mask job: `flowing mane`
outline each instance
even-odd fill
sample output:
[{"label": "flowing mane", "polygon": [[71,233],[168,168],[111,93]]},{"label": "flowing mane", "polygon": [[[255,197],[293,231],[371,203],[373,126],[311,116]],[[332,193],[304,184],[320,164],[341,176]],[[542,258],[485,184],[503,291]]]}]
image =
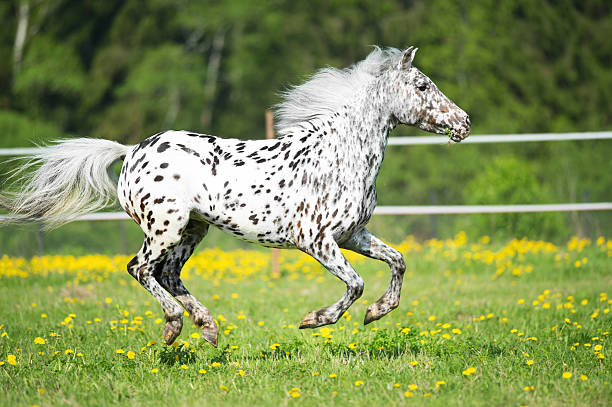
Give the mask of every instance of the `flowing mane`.
[{"label": "flowing mane", "polygon": [[285,133],[287,129],[307,120],[332,114],[345,104],[347,100],[359,90],[368,85],[368,83],[382,72],[398,64],[402,56],[402,51],[395,48],[382,49],[375,45],[373,51],[364,59],[347,68],[341,69],[330,67],[320,69],[307,81],[300,85],[294,86],[280,94],[284,100],[275,106],[275,119],[277,132],[281,134]]}]

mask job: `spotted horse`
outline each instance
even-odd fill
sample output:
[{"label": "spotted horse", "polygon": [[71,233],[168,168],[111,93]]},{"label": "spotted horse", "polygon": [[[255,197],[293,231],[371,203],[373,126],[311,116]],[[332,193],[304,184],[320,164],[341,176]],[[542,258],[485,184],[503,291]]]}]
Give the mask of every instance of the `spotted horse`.
[{"label": "spotted horse", "polygon": [[[23,168],[36,167],[31,176],[21,174],[21,190],[4,195],[2,202],[15,216],[11,221],[42,220],[50,227],[58,226],[80,215],[103,208],[117,197],[124,210],[143,230],[145,238],[140,250],[127,266],[128,272],[159,301],[165,314],[164,339],[167,344],[172,344],[182,330],[183,307],[193,319],[207,341],[217,347],[218,328],[209,310],[186,289],[180,278],[181,268],[212,225],[238,238],[275,248],[296,248],[310,255],[346,284],[346,293],[333,304],[306,314],[299,328],[313,328],[335,323],[361,294],[365,283],[342,254],[341,247],[386,262],[390,268],[390,282],[384,294],[366,310],[365,324],[379,319],[398,306],[405,265],[402,255],[365,229],[378,199],[375,186],[390,132],[399,124],[408,124],[430,132],[446,134],[457,143],[470,134],[470,121],[467,114],[443,94],[431,80],[412,64],[417,49],[375,48],[365,59],[346,69],[325,68],[318,71],[306,82],[283,93],[283,101],[275,108],[278,138],[270,140],[251,140],[227,139],[186,131],[167,131],[154,135],[134,146],[125,146],[109,140],[80,138],[63,140],[44,147],[25,164]],[[117,184],[109,170],[117,160],[124,160]]]}]

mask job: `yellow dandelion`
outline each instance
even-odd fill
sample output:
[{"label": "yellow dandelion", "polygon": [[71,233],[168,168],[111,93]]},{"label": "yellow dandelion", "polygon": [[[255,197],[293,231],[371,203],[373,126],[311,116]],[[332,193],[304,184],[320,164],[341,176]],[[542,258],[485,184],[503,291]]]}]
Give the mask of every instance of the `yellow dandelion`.
[{"label": "yellow dandelion", "polygon": [[128,359],[134,359],[136,354],[132,351],[128,351],[126,355]]},{"label": "yellow dandelion", "polygon": [[35,345],[36,344],[43,345],[46,343],[45,340],[41,337],[36,337],[34,340]]},{"label": "yellow dandelion", "polygon": [[240,368],[236,374],[238,376],[239,376],[243,377],[245,374],[245,372],[241,369]]},{"label": "yellow dandelion", "polygon": [[126,352],[122,349],[117,349],[115,352],[118,354],[122,354]]},{"label": "yellow dandelion", "polygon": [[158,368],[154,368],[149,372],[154,373],[158,373],[159,371],[159,369]]},{"label": "yellow dandelion", "polygon": [[184,364],[183,363],[180,367],[181,369],[186,370],[188,369],[188,366]]},{"label": "yellow dandelion", "polygon": [[219,388],[222,390],[227,391],[225,392],[229,391],[229,388],[228,387],[224,385],[220,385]]},{"label": "yellow dandelion", "polygon": [[406,391],[404,394],[405,397],[412,397],[414,394],[410,391]]},{"label": "yellow dandelion", "polygon": [[393,387],[398,388],[402,385],[399,383],[394,383]]},{"label": "yellow dandelion", "polygon": [[436,381],[435,386],[438,387],[445,385],[446,385],[446,382],[441,380],[442,381]]},{"label": "yellow dandelion", "polygon": [[217,362],[213,362],[211,366],[214,367],[220,367],[221,365],[221,363]]},{"label": "yellow dandelion", "polygon": [[418,385],[414,384],[409,384],[408,386],[411,391],[417,390],[418,389]]},{"label": "yellow dandelion", "polygon": [[534,361],[530,359],[531,360],[527,360],[526,363],[526,364],[530,366],[534,364]]},{"label": "yellow dandelion", "polygon": [[11,365],[17,365],[17,363],[16,356],[11,354],[10,353],[7,357],[7,362]]},{"label": "yellow dandelion", "polygon": [[74,352],[74,350],[70,349],[66,349],[65,352],[66,355],[71,354],[75,353]]},{"label": "yellow dandelion", "polygon": [[525,386],[524,389],[524,391],[528,391],[526,392],[533,391],[535,389],[534,386]]},{"label": "yellow dandelion", "polygon": [[359,380],[358,380],[354,382],[354,385],[357,387],[361,386],[365,383],[363,381]]},{"label": "yellow dandelion", "polygon": [[107,297],[106,296],[105,301],[107,304],[113,303],[111,302],[113,301],[112,298],[108,297]]},{"label": "yellow dandelion", "polygon": [[573,373],[565,371],[567,372],[563,372],[562,377],[564,379],[568,379],[572,377],[572,374]]},{"label": "yellow dandelion", "polygon": [[192,333],[191,336],[192,338],[196,339],[200,338],[200,334],[196,332]]},{"label": "yellow dandelion", "polygon": [[462,372],[463,375],[468,376],[476,372],[476,369],[473,367],[469,367],[463,371]]},{"label": "yellow dandelion", "polygon": [[258,323],[257,323],[259,326],[263,326],[264,325],[264,321],[258,321]]},{"label": "yellow dandelion", "polygon": [[589,379],[588,378],[586,375],[582,374],[581,376],[580,374],[580,379],[581,381],[585,381]]},{"label": "yellow dandelion", "polygon": [[418,365],[420,363],[417,361],[411,361],[410,364],[413,368],[414,367]]},{"label": "yellow dandelion", "polygon": [[337,376],[337,374],[333,373],[329,374],[329,377],[332,378],[336,378]]},{"label": "yellow dandelion", "polygon": [[206,370],[204,369],[200,369],[199,368],[198,373],[203,374],[207,373],[206,372]]}]

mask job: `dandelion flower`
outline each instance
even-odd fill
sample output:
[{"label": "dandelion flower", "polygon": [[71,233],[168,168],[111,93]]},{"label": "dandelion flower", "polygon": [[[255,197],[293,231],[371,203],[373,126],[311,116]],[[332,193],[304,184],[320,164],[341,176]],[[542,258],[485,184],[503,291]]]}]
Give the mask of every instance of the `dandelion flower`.
[{"label": "dandelion flower", "polygon": [[354,382],[354,385],[357,387],[361,386],[365,383],[363,381],[359,380],[358,380]]},{"label": "dandelion flower", "polygon": [[527,359],[526,364],[530,366],[534,364],[534,361],[532,360],[528,360]]},{"label": "dandelion flower", "polygon": [[240,368],[236,374],[238,376],[239,376],[243,377],[245,374],[245,372],[241,369]]},{"label": "dandelion flower", "polygon": [[524,391],[528,391],[526,392],[532,391],[534,390],[534,386],[525,386],[524,389]]},{"label": "dandelion flower", "polygon": [[11,365],[17,365],[16,356],[11,354],[10,353],[7,357],[7,362]]},{"label": "dandelion flower", "polygon": [[439,387],[446,384],[446,382],[444,381],[436,381],[435,386],[438,387]]},{"label": "dandelion flower", "polygon": [[564,379],[568,379],[572,377],[572,374],[573,373],[565,371],[567,372],[563,372],[562,377]]},{"label": "dandelion flower", "polygon": [[275,343],[269,346],[271,348],[269,349],[275,350],[279,347],[281,346],[279,345],[281,344]]},{"label": "dandelion flower", "polygon": [[45,340],[44,339],[40,337],[36,337],[34,340],[35,345],[36,344],[43,345],[45,344]]},{"label": "dandelion flower", "polygon": [[219,388],[222,390],[227,391],[225,392],[229,391],[229,388],[228,387],[224,385],[220,385]]},{"label": "dandelion flower", "polygon": [[117,349],[116,352],[118,354],[122,354],[126,352],[122,349]]},{"label": "dandelion flower", "polygon": [[414,394],[410,391],[406,391],[404,394],[405,397],[412,397]]},{"label": "dandelion flower", "polygon": [[217,362],[213,362],[212,365],[212,367],[220,367],[221,365],[221,363]]},{"label": "dandelion flower", "polygon": [[128,351],[126,355],[128,359],[134,359],[135,357],[135,352],[131,351]]},{"label": "dandelion flower", "polygon": [[181,369],[186,370],[188,369],[188,366],[184,364],[183,363],[180,367]]},{"label": "dandelion flower", "polygon": [[468,376],[476,372],[476,369],[473,367],[469,367],[461,373],[464,374],[462,375]]},{"label": "dandelion flower", "polygon": [[417,390],[418,389],[418,385],[414,384],[409,384],[408,386],[411,391]]},{"label": "dandelion flower", "polygon": [[158,368],[154,368],[149,372],[154,373],[158,373],[159,371],[159,369]]},{"label": "dandelion flower", "polygon": [[337,376],[337,374],[333,373],[329,374],[329,377],[332,378],[336,378]]},{"label": "dandelion flower", "polygon": [[200,338],[200,334],[196,332],[192,333],[191,336],[192,338],[196,339]]},{"label": "dandelion flower", "polygon": [[75,353],[74,352],[72,349],[66,349],[65,352],[66,355],[71,354]]},{"label": "dandelion flower", "polygon": [[581,376],[580,374],[580,379],[581,381],[585,381],[589,379],[588,378],[586,375],[582,374]]}]

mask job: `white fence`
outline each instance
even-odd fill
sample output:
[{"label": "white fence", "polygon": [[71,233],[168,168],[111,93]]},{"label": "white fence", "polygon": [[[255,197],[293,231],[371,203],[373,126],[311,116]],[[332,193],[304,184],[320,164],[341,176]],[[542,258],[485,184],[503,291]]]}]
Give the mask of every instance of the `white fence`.
[{"label": "white fence", "polygon": [[[600,202],[596,203],[529,204],[517,205],[444,205],[422,206],[378,206],[375,210],[374,215],[418,215],[451,214],[498,213],[556,212],[561,211],[599,211],[612,210],[612,202]],[[528,142],[593,140],[612,139],[612,132],[558,133],[487,135],[474,135],[461,142],[459,146],[464,144],[483,143]],[[448,138],[444,136],[421,136],[417,137],[393,137],[389,139],[389,145],[444,145],[448,142]],[[82,216],[74,220],[125,220],[130,218],[124,212],[102,212]],[[37,148],[12,148],[10,149],[0,149],[0,156],[15,156],[31,154],[36,152]],[[11,215],[0,215],[0,219]]]}]

